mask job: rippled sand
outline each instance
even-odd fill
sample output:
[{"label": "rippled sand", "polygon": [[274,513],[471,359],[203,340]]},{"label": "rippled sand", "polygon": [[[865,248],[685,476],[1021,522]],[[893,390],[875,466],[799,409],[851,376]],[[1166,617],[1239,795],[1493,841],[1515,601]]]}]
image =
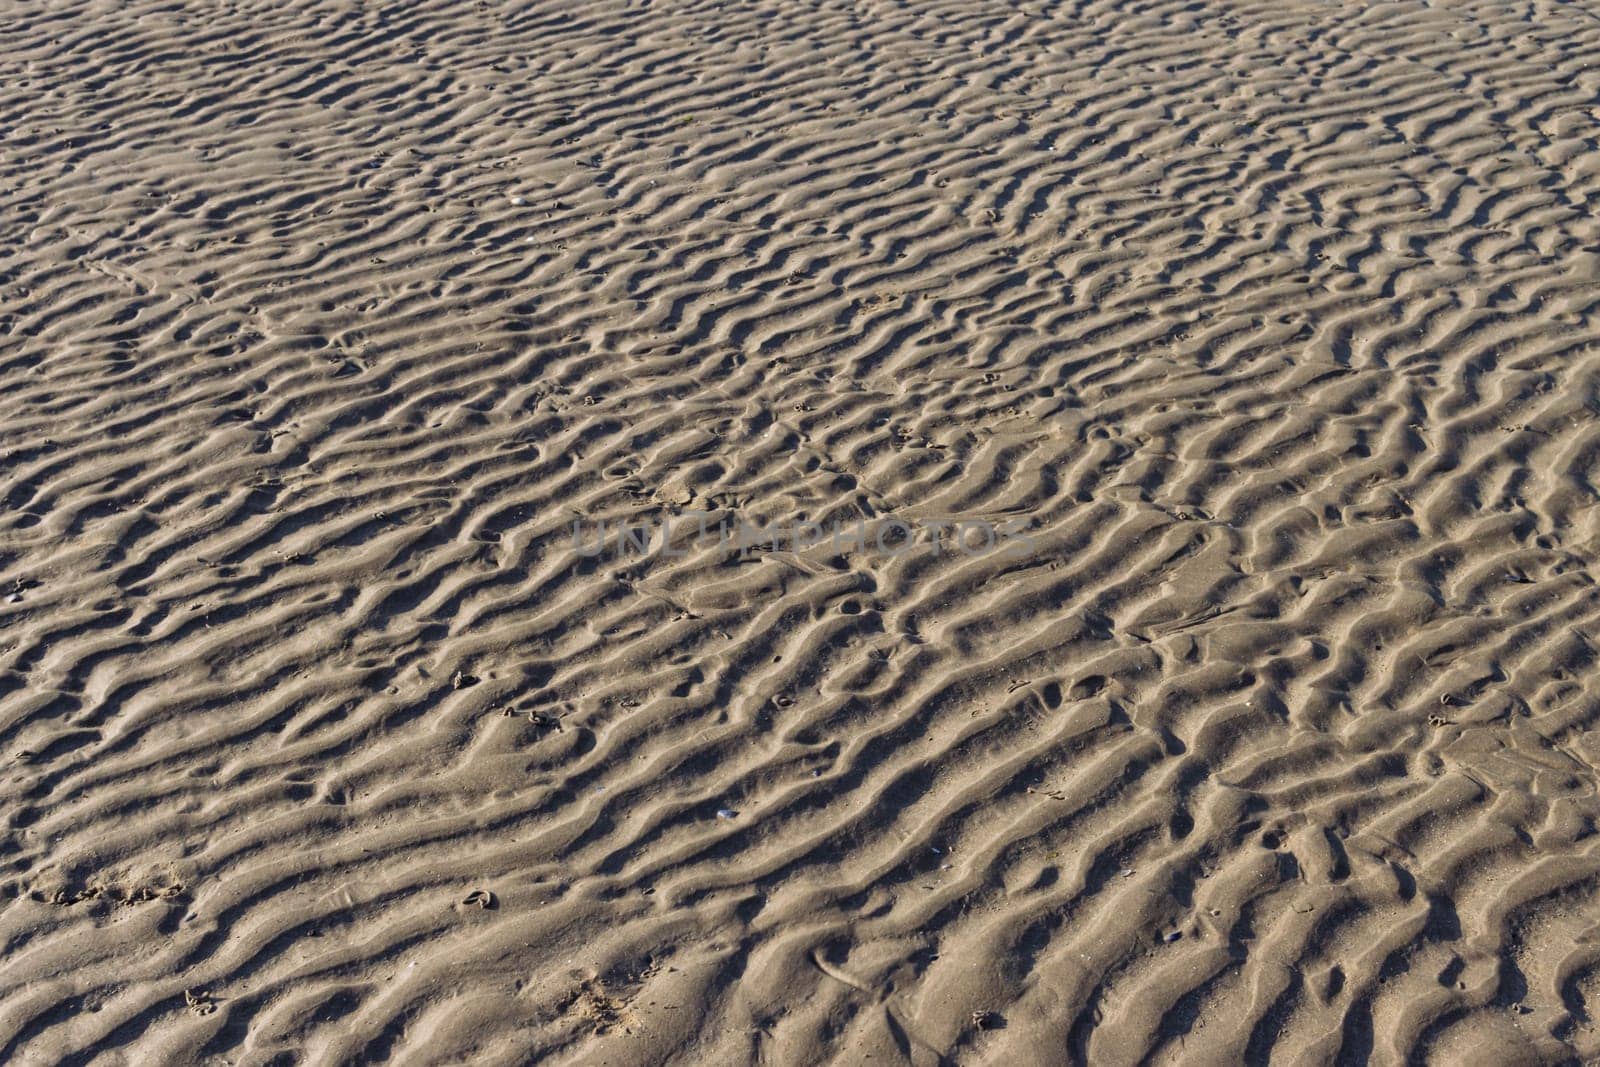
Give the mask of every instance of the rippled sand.
[{"label": "rippled sand", "polygon": [[[0,1061],[11,1063],[1369,1063],[1503,1064],[1600,1062],[1600,684],[1600,9],[1589,3],[1039,3],[740,0],[718,3],[65,2],[0,4]],[[718,524],[969,521],[1023,532],[1026,552],[695,541],[673,556],[579,551],[573,523],[656,523],[693,511]]]}]

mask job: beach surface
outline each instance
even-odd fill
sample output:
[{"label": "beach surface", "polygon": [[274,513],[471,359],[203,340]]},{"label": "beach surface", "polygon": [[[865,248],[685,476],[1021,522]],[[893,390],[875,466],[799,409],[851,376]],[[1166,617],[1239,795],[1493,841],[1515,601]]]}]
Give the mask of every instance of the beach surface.
[{"label": "beach surface", "polygon": [[1600,7],[1592,3],[861,0],[586,2],[7,2],[0,20],[0,1062],[20,1064],[1562,1064],[1600,1061]]}]

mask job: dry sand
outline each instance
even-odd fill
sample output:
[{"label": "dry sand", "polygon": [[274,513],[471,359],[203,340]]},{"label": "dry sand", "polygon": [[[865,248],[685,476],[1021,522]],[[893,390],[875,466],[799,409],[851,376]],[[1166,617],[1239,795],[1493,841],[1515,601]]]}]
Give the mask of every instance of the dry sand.
[{"label": "dry sand", "polygon": [[[1034,3],[751,0],[713,3],[9,2],[0,14],[0,1063],[71,1063],[1519,1063],[1600,1061],[1600,683],[1600,8],[1593,2]],[[676,557],[582,556],[573,521],[653,521],[691,508],[732,521],[972,520],[1026,530],[1026,552],[695,544]]]}]

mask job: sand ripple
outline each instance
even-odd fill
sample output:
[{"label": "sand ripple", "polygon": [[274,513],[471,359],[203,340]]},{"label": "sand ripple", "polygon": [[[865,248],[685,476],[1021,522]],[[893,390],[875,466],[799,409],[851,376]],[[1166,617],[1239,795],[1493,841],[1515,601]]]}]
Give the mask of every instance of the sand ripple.
[{"label": "sand ripple", "polygon": [[[8,3],[0,113],[0,1062],[980,1062],[1556,1062],[1600,1059],[1600,742],[1596,741],[1600,526],[1600,19],[1580,4],[903,2]],[[956,517],[1027,525],[1031,555],[695,550],[677,559],[582,558],[570,541],[572,519],[643,520],[694,506],[724,518]]]}]

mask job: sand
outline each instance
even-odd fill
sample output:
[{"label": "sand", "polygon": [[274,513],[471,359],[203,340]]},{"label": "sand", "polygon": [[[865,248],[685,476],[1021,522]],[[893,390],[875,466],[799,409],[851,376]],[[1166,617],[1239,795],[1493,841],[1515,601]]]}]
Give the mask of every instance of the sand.
[{"label": "sand", "polygon": [[[1134,1064],[1600,1063],[1600,684],[1600,9],[1589,3],[1002,3],[977,0],[283,3],[29,2],[0,9],[0,1063]],[[573,527],[690,519],[709,526],[668,553],[584,552]],[[718,532],[802,522],[829,537],[750,544]],[[962,522],[988,552],[933,540],[938,521]],[[913,532],[905,547],[874,543],[889,519]]]}]

